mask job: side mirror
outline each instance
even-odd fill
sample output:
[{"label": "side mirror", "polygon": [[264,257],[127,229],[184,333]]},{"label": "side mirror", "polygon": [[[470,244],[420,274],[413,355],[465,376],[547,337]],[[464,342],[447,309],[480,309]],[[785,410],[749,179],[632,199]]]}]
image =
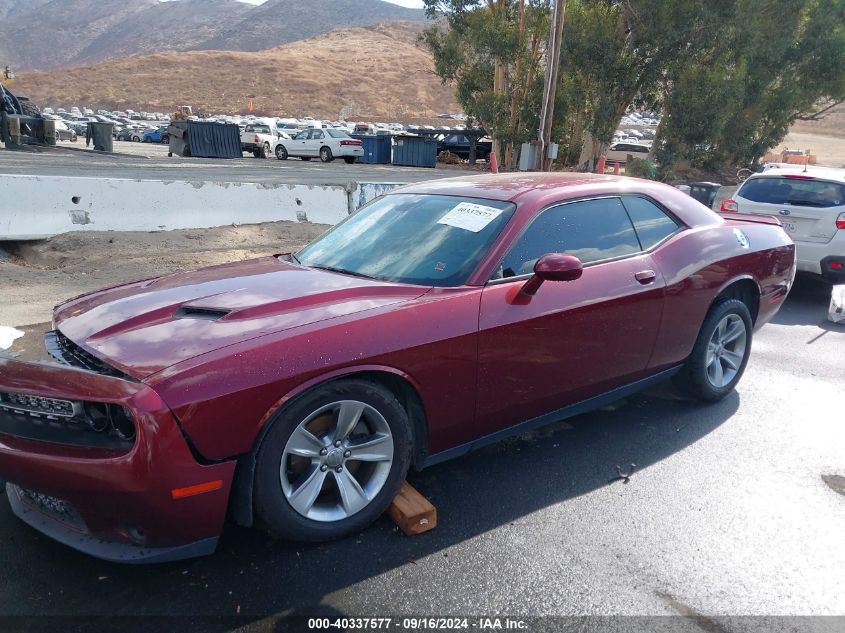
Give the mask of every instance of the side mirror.
[{"label": "side mirror", "polygon": [[520,290],[521,294],[533,296],[545,281],[574,281],[581,277],[583,270],[583,263],[576,257],[571,255],[559,253],[549,253],[538,259],[533,268],[534,274],[523,286]]}]

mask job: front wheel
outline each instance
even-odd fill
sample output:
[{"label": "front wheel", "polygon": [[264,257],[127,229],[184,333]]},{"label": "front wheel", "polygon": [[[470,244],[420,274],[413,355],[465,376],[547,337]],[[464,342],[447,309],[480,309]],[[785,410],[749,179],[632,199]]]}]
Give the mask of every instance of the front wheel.
[{"label": "front wheel", "polygon": [[377,383],[359,379],[334,381],[318,387],[291,403],[275,416],[257,454],[254,495],[257,513],[274,535],[298,540],[317,541],[333,539],[363,529],[383,513],[397,493],[409,467],[412,445],[409,420],[405,411],[392,392]]},{"label": "front wheel", "polygon": [[275,153],[277,160],[286,160],[288,157],[288,153],[285,147],[281,144],[276,147]]},{"label": "front wheel", "polygon": [[753,327],[749,310],[745,303],[736,299],[722,299],[712,306],[705,319],[691,354],[680,371],[673,379],[676,385],[683,393],[702,400],[714,402],[723,399],[733,390],[744,372],[750,353]]},{"label": "front wheel", "polygon": [[327,163],[334,160],[330,147],[325,146],[320,149],[319,155],[321,162]]}]

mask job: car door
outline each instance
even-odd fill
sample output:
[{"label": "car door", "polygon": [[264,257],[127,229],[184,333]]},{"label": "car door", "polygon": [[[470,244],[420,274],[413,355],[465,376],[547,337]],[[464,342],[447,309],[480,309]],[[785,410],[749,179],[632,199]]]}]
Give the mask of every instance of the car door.
[{"label": "car door", "polygon": [[[479,372],[477,400],[479,435],[487,434],[575,403],[644,377],[661,324],[665,284],[650,255],[643,251],[633,226],[619,196],[558,204],[542,211],[515,241],[481,295],[479,323]],[[580,258],[584,265],[582,278],[569,282],[546,281],[532,298],[518,293],[540,256],[560,251]]]},{"label": "car door", "polygon": [[284,144],[288,149],[289,156],[309,156],[306,152],[306,144],[310,130],[303,130],[294,136],[289,143]]},{"label": "car door", "polygon": [[310,132],[307,144],[308,155],[315,157],[319,155],[319,151],[325,142],[325,134],[322,129],[312,129]]}]

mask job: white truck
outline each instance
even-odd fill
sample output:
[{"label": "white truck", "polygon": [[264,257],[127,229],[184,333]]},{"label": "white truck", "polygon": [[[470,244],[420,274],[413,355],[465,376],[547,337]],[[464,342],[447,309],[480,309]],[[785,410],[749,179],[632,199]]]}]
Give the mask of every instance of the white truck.
[{"label": "white truck", "polygon": [[268,158],[273,155],[272,150],[276,143],[279,137],[277,130],[268,123],[260,122],[248,123],[241,135],[241,141],[242,151],[246,151],[251,152],[257,158]]}]

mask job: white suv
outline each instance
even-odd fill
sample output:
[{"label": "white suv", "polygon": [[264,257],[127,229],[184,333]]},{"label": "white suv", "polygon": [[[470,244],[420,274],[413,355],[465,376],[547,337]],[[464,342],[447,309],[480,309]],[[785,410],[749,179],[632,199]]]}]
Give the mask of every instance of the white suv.
[{"label": "white suv", "polygon": [[779,164],[770,164],[761,172],[752,175],[743,183],[731,199],[723,201],[719,211],[776,216],[796,245],[798,270],[817,274],[835,283],[845,282],[845,169]]}]

